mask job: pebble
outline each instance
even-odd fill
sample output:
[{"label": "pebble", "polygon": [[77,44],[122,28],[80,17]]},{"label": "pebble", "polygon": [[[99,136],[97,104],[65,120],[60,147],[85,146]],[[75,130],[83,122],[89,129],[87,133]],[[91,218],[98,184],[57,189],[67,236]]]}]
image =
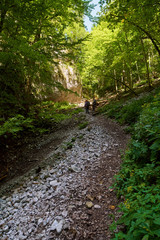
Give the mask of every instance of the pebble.
[{"label": "pebble", "polygon": [[[3,196],[0,200],[2,216],[0,220],[0,225],[1,229],[0,234],[0,239],[16,240],[31,239],[29,240],[43,239],[58,239],[55,233],[59,234],[66,229],[68,229],[75,219],[72,219],[73,211],[78,211],[83,205],[82,199],[87,195],[87,184],[85,180],[87,176],[87,172],[85,169],[89,168],[95,170],[98,166],[100,157],[102,152],[107,150],[113,144],[113,140],[111,136],[107,135],[102,126],[93,125],[89,132],[87,129],[77,130],[71,133],[57,149],[50,153],[50,157],[54,159],[55,154],[60,154],[60,157],[56,165],[52,167],[51,166],[41,170],[38,177],[32,176],[27,178],[25,183],[20,187],[14,190],[9,197]],[[77,137],[71,149],[65,150],[64,146],[66,142],[71,142],[73,137]],[[89,208],[101,209],[101,205],[94,205],[92,201],[88,201],[85,206]],[[76,199],[77,190],[80,198]],[[90,120],[94,122],[94,117]],[[69,172],[69,168],[73,170]]]},{"label": "pebble", "polygon": [[102,207],[99,205],[94,205],[95,210],[96,209],[100,209]]},{"label": "pebble", "polygon": [[58,222],[59,221],[55,220],[52,225],[50,229],[50,231],[52,231],[56,230],[57,224],[58,226]]},{"label": "pebble", "polygon": [[92,208],[93,207],[93,203],[89,201],[87,202],[86,203],[87,208]]},{"label": "pebble", "polygon": [[52,187],[55,187],[59,185],[60,183],[57,182],[57,180],[53,180],[55,181],[51,181],[50,184]]}]

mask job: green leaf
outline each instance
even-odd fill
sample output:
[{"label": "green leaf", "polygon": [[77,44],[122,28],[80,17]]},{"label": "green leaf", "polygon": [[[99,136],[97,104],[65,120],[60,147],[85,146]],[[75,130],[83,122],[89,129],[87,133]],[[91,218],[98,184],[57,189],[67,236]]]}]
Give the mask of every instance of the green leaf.
[{"label": "green leaf", "polygon": [[160,139],[156,140],[151,146],[150,149],[152,150],[156,150],[156,151],[160,150]]},{"label": "green leaf", "polygon": [[152,222],[158,225],[160,225],[160,218],[157,218]]},{"label": "green leaf", "polygon": [[146,235],[141,239],[144,240],[148,240],[149,239],[149,235],[148,234]]},{"label": "green leaf", "polygon": [[160,236],[160,229],[158,229],[154,231],[151,232],[154,234],[158,236],[159,238]]}]

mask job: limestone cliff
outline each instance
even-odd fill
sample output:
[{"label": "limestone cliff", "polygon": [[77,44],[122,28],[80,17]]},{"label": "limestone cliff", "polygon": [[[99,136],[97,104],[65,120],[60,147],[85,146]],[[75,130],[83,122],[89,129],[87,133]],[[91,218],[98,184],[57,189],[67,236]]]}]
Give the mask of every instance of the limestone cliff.
[{"label": "limestone cliff", "polygon": [[[54,89],[53,93],[52,100],[57,101],[67,101],[71,103],[78,102],[80,101],[82,94],[82,87],[80,77],[76,68],[74,65],[68,65],[64,63],[60,62],[58,66],[55,68],[54,69],[53,77],[54,81],[61,83],[63,87],[71,91],[66,91],[60,90],[57,88]],[[74,91],[76,93],[73,93]],[[72,90],[73,92],[71,92]]]}]

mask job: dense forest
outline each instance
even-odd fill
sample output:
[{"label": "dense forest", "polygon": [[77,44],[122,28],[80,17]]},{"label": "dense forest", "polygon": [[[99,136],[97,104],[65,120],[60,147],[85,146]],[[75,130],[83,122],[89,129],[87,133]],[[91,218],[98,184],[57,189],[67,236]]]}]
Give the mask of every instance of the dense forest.
[{"label": "dense forest", "polygon": [[154,79],[158,78],[159,74],[159,56],[160,52],[159,25],[159,1],[142,1],[139,3],[136,1],[107,1],[107,5],[102,8],[102,14],[100,17],[99,24],[92,29],[90,41],[84,46],[84,56],[85,66],[82,72],[82,77],[84,85],[84,89],[86,93],[91,93],[97,92],[100,97],[104,95],[107,89],[111,89],[113,91],[117,91],[121,89],[131,90],[138,85],[145,83],[151,86]]},{"label": "dense forest", "polygon": [[[159,87],[160,61],[160,0],[100,0],[99,4],[101,8],[99,15],[95,20],[90,14],[94,6],[91,0],[8,0],[1,0],[0,13],[0,123],[0,147],[6,149],[11,140],[19,139],[26,134],[42,134],[49,131],[54,124],[58,124],[63,120],[71,117],[82,109],[75,109],[75,105],[65,101],[61,102],[56,100],[56,91],[78,95],[79,102],[85,98],[91,99],[95,97],[102,101],[107,99],[107,104],[99,108],[98,112],[117,120],[120,124],[127,125],[126,131],[130,133],[132,138],[128,149],[123,157],[124,161],[120,173],[116,176],[114,187],[119,197],[123,195],[125,200],[120,207],[123,214],[118,223],[125,227],[112,239],[144,240],[160,238],[160,197],[159,193],[160,187],[160,161],[160,91]],[[72,89],[67,89],[66,84],[58,80],[63,78],[63,71],[62,64],[67,69],[72,68],[74,73],[71,77],[74,82],[75,78],[81,91],[73,93]],[[85,29],[84,16],[88,16],[95,23],[90,33]],[[113,223],[111,228],[114,232],[117,223]]]}]

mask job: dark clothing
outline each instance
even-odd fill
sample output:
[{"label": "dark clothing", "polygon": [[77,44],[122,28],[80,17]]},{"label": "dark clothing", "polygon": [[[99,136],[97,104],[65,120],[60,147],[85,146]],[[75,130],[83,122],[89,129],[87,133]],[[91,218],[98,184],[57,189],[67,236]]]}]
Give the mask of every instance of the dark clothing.
[{"label": "dark clothing", "polygon": [[92,104],[92,108],[94,112],[97,105],[97,101],[94,99]]},{"label": "dark clothing", "polygon": [[85,102],[84,108],[85,106],[86,112],[87,113],[89,113],[89,109],[90,103],[87,99]]}]

